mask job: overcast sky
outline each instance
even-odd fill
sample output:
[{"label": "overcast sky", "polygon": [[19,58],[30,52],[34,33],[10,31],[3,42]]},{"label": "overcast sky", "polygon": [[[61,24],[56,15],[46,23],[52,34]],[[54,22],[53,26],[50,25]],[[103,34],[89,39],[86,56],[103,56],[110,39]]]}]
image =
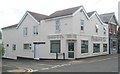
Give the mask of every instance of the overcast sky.
[{"label": "overcast sky", "polygon": [[87,12],[93,11],[97,11],[99,15],[100,14],[114,12],[115,12],[117,18],[118,16],[118,3],[120,0],[0,0],[0,28],[11,25],[18,23],[23,16],[27,10],[43,14],[48,15],[49,15],[54,12],[58,10],[74,7],[78,6],[83,5],[83,6]]}]

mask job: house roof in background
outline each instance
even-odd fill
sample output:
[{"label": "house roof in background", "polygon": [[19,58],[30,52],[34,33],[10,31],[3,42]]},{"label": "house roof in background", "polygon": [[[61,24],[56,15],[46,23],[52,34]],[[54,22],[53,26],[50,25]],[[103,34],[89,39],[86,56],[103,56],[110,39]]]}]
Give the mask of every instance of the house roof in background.
[{"label": "house roof in background", "polygon": [[115,25],[119,25],[118,21],[117,20],[114,12],[110,12],[112,13],[107,13],[99,15],[99,16],[104,23],[114,23]]}]

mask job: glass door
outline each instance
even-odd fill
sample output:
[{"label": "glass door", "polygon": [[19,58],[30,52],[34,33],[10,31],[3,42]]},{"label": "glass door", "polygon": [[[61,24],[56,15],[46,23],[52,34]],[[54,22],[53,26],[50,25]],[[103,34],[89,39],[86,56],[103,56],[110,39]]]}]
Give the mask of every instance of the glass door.
[{"label": "glass door", "polygon": [[70,43],[68,43],[68,58],[74,58],[74,43],[72,42]]}]

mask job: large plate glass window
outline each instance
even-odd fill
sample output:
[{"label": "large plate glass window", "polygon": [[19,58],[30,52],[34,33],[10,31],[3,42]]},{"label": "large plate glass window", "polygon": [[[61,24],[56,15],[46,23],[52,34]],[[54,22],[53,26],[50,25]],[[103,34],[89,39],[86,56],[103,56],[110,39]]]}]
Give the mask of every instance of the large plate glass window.
[{"label": "large plate glass window", "polygon": [[96,43],[94,43],[93,46],[93,53],[101,52],[100,51],[100,44]]},{"label": "large plate glass window", "polygon": [[103,44],[103,52],[107,52],[107,44]]},{"label": "large plate glass window", "polygon": [[50,53],[60,53],[61,45],[61,41],[59,40],[51,40],[50,43]]},{"label": "large plate glass window", "polygon": [[81,53],[88,53],[88,41],[86,40],[81,40]]}]

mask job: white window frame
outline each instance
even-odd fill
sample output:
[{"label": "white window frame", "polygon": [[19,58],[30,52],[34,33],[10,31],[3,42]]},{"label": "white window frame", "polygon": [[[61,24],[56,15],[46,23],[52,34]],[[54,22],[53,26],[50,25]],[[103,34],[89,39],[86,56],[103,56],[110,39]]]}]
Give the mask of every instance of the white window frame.
[{"label": "white window frame", "polygon": [[[88,53],[89,51],[89,41],[87,40],[81,40],[81,54]],[[87,50],[86,48],[87,52],[82,52],[82,41],[88,42],[87,43]],[[84,45],[85,45],[85,44],[84,43]]]},{"label": "white window frame", "polygon": [[103,27],[104,33],[104,35],[106,35],[106,31],[107,31],[106,27]]},{"label": "white window frame", "polygon": [[[32,45],[29,43],[24,43],[23,45],[23,49],[26,50],[31,50],[32,49]],[[25,47],[25,45],[28,45],[28,48]]]},{"label": "white window frame", "polygon": [[26,36],[28,35],[28,29],[29,28],[25,27],[23,29],[23,35]]},{"label": "white window frame", "polygon": [[13,49],[15,52],[16,48],[16,44],[13,44],[12,50]]},{"label": "white window frame", "polygon": [[38,35],[38,26],[33,26],[33,35]]},{"label": "white window frame", "polygon": [[[81,19],[80,22],[80,31],[83,32],[84,30],[84,20]],[[83,28],[83,29],[82,30],[82,28]]]},{"label": "white window frame", "polygon": [[58,17],[55,22],[56,22],[55,28],[56,30],[56,32],[61,32],[61,26],[60,19]]},{"label": "white window frame", "polygon": [[95,27],[95,32],[98,33],[99,29],[99,25],[96,24]]}]

